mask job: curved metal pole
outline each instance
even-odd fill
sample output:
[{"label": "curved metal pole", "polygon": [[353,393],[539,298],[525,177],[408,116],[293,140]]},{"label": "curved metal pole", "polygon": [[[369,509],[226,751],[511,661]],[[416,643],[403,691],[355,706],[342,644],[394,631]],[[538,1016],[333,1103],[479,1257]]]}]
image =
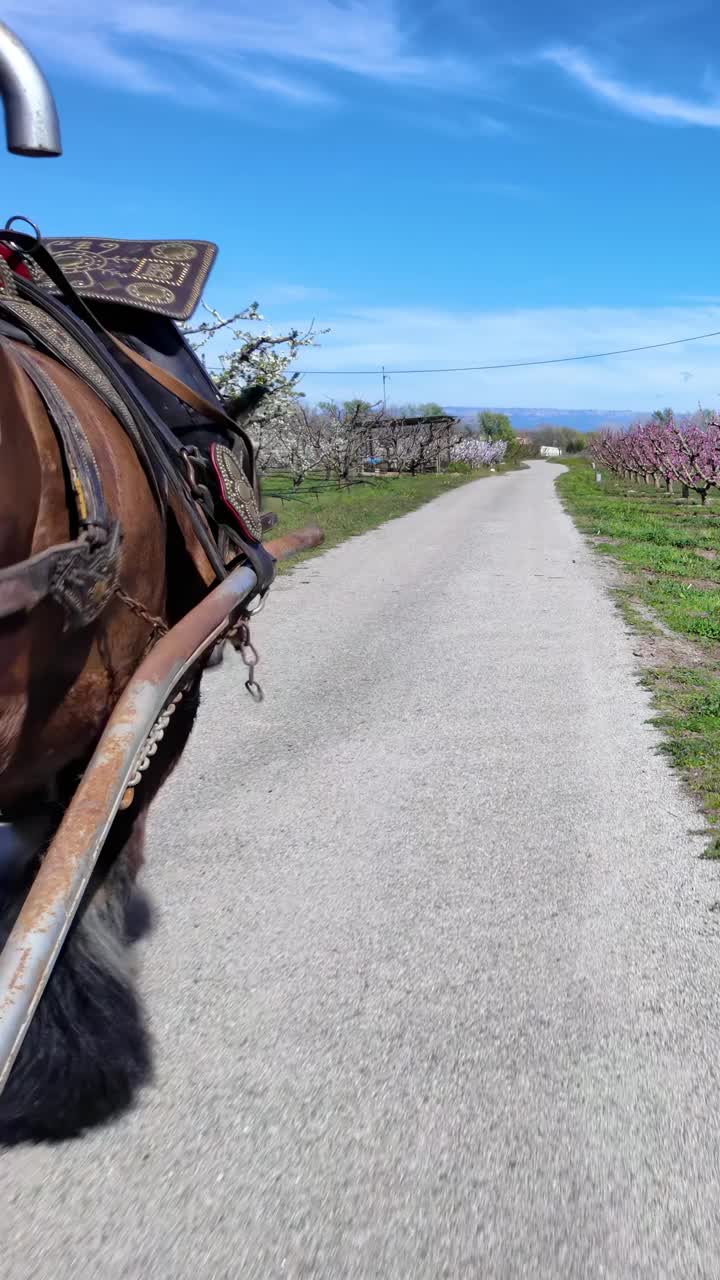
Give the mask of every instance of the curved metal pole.
[{"label": "curved metal pole", "polygon": [[[241,606],[252,597],[258,583],[254,571],[244,564],[236,569],[154,645],[126,687],[109,720],[102,737],[47,852],[0,957],[0,1093],[4,1087],[117,812],[157,718],[194,665],[230,627]],[[324,537],[318,526],[309,526],[264,544],[276,561],[320,545]]]},{"label": "curved metal pole", "polygon": [[0,95],[4,106],[7,146],[10,153],[33,157],[54,157],[62,154],[59,123],[54,99],[47,80],[29,52],[18,38],[5,24],[0,22]]},{"label": "curved metal pole", "polygon": [[230,625],[232,616],[258,585],[254,571],[245,565],[236,569],[154,646],[126,687],[113,712],[81,782],[46,853],[38,873],[0,956],[0,1089],[1,1093],[88,883],[149,734],[166,704],[194,663]]}]

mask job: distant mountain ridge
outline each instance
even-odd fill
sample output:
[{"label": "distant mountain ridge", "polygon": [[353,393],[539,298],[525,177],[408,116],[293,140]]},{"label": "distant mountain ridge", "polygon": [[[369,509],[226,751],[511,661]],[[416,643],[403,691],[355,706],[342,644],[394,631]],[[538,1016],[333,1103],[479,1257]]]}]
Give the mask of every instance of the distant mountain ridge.
[{"label": "distant mountain ridge", "polygon": [[[504,413],[509,417],[514,429],[527,430],[547,425],[574,428],[581,432],[589,432],[598,429],[604,425],[626,426],[643,417],[649,417],[652,411],[623,410],[611,409],[607,410],[542,408],[492,407],[490,411]],[[446,406],[446,411],[459,417],[469,417],[474,416],[489,406],[477,407]]]}]

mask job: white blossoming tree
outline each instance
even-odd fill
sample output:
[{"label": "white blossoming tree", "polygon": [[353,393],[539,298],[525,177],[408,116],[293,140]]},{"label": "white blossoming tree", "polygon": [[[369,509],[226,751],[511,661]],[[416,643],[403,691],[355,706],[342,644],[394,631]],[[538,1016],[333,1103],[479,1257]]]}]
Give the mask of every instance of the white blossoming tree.
[{"label": "white blossoming tree", "polygon": [[[273,465],[277,452],[287,453],[287,438],[297,436],[297,405],[303,394],[299,388],[300,372],[288,373],[289,368],[301,349],[318,345],[317,337],[329,330],[316,330],[313,323],[304,332],[294,328],[276,336],[266,324],[257,302],[227,318],[203,302],[203,306],[209,318],[193,328],[185,327],[184,333],[201,357],[210,342],[223,332],[231,337],[233,346],[219,356],[219,370],[214,373],[214,381],[226,399],[241,401],[250,388],[262,387],[267,390],[253,409],[246,426],[256,448],[259,466]],[[256,323],[260,328],[246,327]]]},{"label": "white blossoming tree", "polygon": [[461,462],[474,469],[497,466],[504,460],[507,449],[507,442],[503,440],[491,441],[475,438],[468,438],[455,445],[452,451],[453,461]]}]

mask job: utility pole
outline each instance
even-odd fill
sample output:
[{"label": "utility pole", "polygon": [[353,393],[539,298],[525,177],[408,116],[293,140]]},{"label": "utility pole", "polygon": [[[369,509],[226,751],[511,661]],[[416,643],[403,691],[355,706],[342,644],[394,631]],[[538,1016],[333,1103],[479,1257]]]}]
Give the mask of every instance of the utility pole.
[{"label": "utility pole", "polygon": [[386,408],[386,385],[387,377],[384,365],[382,367],[382,390],[383,408],[384,412]]}]

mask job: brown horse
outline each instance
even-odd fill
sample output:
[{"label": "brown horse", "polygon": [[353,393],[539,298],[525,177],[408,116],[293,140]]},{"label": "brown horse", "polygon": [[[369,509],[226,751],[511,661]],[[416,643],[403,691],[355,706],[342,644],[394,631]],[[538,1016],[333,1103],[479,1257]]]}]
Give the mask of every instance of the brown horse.
[{"label": "brown horse", "polygon": [[[0,953],[18,917],[0,991],[1,1079],[25,1033],[0,1099],[0,1144],[73,1135],[125,1108],[151,1072],[148,1039],[134,986],[129,947],[138,928],[134,883],[142,860],[146,810],[183,750],[196,715],[203,658],[214,638],[240,619],[251,598],[222,587],[207,601],[208,589],[226,577],[229,560],[257,599],[273,581],[274,561],[323,540],[313,527],[263,546],[254,447],[239,425],[265,391],[249,387],[234,404],[225,405],[173,322],[187,320],[197,305],[216,253],[208,242],[55,240],[11,230],[15,216],[0,235]],[[184,660],[182,696],[172,716],[162,716],[164,735],[137,765],[88,886],[63,945],[31,903],[64,903],[53,921],[63,931],[78,903],[64,898],[63,832],[71,842],[78,807],[93,773],[93,756],[119,697],[189,634],[196,638],[197,611],[141,666],[149,647],[202,600],[201,619],[213,622]],[[0,88],[9,150],[24,156],[58,156],[62,151],[55,104],[42,72],[16,36],[0,22]],[[31,992],[32,931],[43,941],[43,964]],[[28,1031],[25,1016],[53,966]],[[23,1020],[19,1030],[6,1017],[9,1008]],[[110,820],[120,795],[113,795],[104,816]]]},{"label": "brown horse", "polygon": [[[118,586],[94,622],[68,631],[62,609],[50,598],[0,619],[0,812],[8,839],[0,845],[0,949],[4,943],[52,833],[99,738],[114,703],[159,631],[172,625],[200,599],[215,576],[177,503],[163,515],[146,470],[117,418],[89,385],[53,358],[3,337],[0,347],[0,571],[75,536],[66,461],[50,414],[27,370],[29,361],[53,384],[81,422],[96,463],[108,509],[122,530]],[[145,811],[184,749],[197,710],[200,675],[182,701],[132,807],[118,814],[81,909],[70,932],[0,1101],[0,1143],[71,1136],[125,1108],[151,1072],[148,1040],[132,976],[132,888],[142,860]]]}]

